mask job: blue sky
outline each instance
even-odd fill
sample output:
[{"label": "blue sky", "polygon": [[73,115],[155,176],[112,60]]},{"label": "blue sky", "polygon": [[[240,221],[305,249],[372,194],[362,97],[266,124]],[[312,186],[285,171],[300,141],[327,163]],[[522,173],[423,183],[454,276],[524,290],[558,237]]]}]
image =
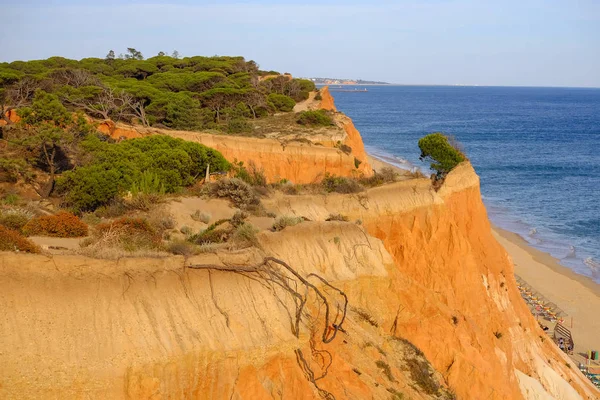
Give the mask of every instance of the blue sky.
[{"label": "blue sky", "polygon": [[146,0],[119,1],[113,0],[19,0],[0,0],[2,13],[0,61],[40,59],[58,55],[70,58],[102,57],[112,48],[117,54],[132,46],[148,57],[162,51],[170,52],[177,49],[181,55],[242,55],[259,63],[261,68],[289,72],[297,76],[328,76],[369,79],[408,84],[455,84],[600,87],[600,1],[596,0],[420,0],[367,2],[363,1],[292,0],[284,1],[225,1],[215,2],[184,0],[165,2]]}]

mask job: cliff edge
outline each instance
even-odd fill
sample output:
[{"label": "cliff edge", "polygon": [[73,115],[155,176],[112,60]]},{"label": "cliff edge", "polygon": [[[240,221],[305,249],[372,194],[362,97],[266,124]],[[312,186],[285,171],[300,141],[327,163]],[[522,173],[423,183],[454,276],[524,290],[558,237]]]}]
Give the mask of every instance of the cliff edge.
[{"label": "cliff edge", "polygon": [[[479,179],[468,162],[452,170],[440,191],[434,192],[428,179],[416,179],[373,188],[359,195],[293,196],[279,194],[265,201],[266,208],[281,215],[299,215],[311,221],[276,232],[259,233],[259,247],[235,252],[220,251],[188,258],[98,260],[77,256],[47,256],[0,253],[0,303],[4,312],[0,326],[0,398],[80,398],[317,399],[413,398],[423,399],[596,399],[598,394],[567,357],[541,331],[519,295],[513,275],[513,266],[504,249],[494,240],[479,191]],[[273,269],[250,270],[268,256],[284,261],[298,273],[279,281]],[[351,222],[325,221],[333,213],[343,213]],[[298,277],[308,280],[322,295],[302,284]]]}]

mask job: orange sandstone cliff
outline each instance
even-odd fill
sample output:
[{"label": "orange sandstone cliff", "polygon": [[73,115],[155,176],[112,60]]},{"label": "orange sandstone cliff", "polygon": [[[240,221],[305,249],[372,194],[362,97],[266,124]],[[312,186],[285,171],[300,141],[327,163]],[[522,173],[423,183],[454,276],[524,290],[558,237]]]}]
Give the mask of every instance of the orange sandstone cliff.
[{"label": "orange sandstone cliff", "polygon": [[[273,137],[261,138],[226,135],[217,135],[209,133],[148,128],[115,123],[111,121],[103,121],[97,126],[99,131],[118,140],[134,138],[152,134],[162,134],[200,143],[218,150],[230,161],[242,161],[246,165],[251,162],[264,171],[266,177],[269,182],[279,182],[282,178],[298,184],[318,182],[327,174],[351,177],[373,175],[373,170],[369,163],[360,134],[353,124],[351,119],[343,114],[336,112],[332,97],[326,87],[321,92],[323,101],[315,106],[334,112],[334,121],[336,125],[332,130],[327,130],[321,135],[308,135],[300,137]],[[351,153],[346,153],[337,146],[337,141],[352,148]]]},{"label": "orange sandstone cliff", "polygon": [[[452,399],[598,399],[598,393],[570,361],[545,337],[519,296],[513,275],[513,266],[505,251],[493,238],[480,195],[478,178],[467,162],[450,173],[440,192],[433,191],[427,179],[410,180],[372,189],[361,195],[289,196],[280,194],[266,201],[266,208],[281,215],[299,215],[312,220],[280,231],[259,233],[260,248],[196,256],[191,258],[97,260],[76,256],[47,256],[0,253],[0,307],[4,310],[0,327],[0,398],[164,399],[169,398],[219,399]],[[335,290],[309,275],[315,272],[346,294],[349,307],[342,329],[330,343],[322,343],[321,332],[325,327],[325,310],[317,297],[309,295],[297,335],[293,328],[298,299],[280,286],[256,274],[235,271],[236,266],[255,265],[267,255],[282,259],[321,289],[331,306],[331,315],[339,316],[343,299]],[[228,271],[193,269],[184,266],[208,264],[227,267]],[[325,222],[331,213],[344,213],[351,222]],[[424,356],[437,371],[430,370]]]}]

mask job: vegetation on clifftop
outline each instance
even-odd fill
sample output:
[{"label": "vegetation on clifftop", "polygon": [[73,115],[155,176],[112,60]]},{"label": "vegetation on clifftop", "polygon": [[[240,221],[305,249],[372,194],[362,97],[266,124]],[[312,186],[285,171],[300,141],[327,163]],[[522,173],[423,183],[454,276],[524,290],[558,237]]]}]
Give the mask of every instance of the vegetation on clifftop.
[{"label": "vegetation on clifftop", "polygon": [[436,171],[436,179],[441,180],[454,168],[460,163],[466,160],[466,156],[462,152],[456,142],[442,133],[438,132],[429,134],[419,140],[418,145],[421,151],[420,160],[427,159],[432,161],[430,165],[431,169]]},{"label": "vegetation on clifftop", "polygon": [[151,136],[117,143],[97,133],[82,115],[72,114],[59,100],[58,95],[37,90],[29,106],[19,109],[21,120],[6,131],[3,154],[0,158],[0,175],[13,182],[23,181],[33,187],[41,197],[47,198],[54,194],[59,195],[63,205],[77,211],[91,211],[128,192],[148,194],[152,192],[171,193],[192,184],[204,174],[209,163],[213,172],[227,171],[230,166],[220,153],[200,144],[164,136]]},{"label": "vegetation on clifftop", "polygon": [[232,121],[265,116],[280,110],[291,111],[295,102],[306,99],[315,86],[311,81],[278,74],[265,75],[254,61],[247,61],[242,57],[215,56],[211,57],[198,56],[181,58],[162,54],[146,59],[136,49],[128,49],[128,54],[117,59],[112,51],[104,58],[86,58],[79,61],[58,57],[41,60],[0,63],[0,117],[5,119],[5,113],[11,109],[30,105],[38,92],[54,94],[56,100],[70,111],[81,111],[95,118],[130,122],[134,120],[144,125],[189,130],[213,128],[229,132],[228,126]]}]

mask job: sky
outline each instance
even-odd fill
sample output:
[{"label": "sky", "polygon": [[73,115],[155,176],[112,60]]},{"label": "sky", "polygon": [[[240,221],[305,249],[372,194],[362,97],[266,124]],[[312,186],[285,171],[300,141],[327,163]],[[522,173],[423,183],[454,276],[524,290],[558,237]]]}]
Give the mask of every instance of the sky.
[{"label": "sky", "polygon": [[0,0],[2,19],[0,26],[0,62],[61,56],[69,58],[103,57],[112,49],[118,54],[133,46],[147,57],[176,50],[183,56],[204,55],[239,55],[255,60],[264,70],[275,70],[303,77],[334,77],[384,81],[402,84],[456,84],[475,85],[600,87],[600,0],[416,0],[396,1],[286,0],[230,1],[174,0],[167,2],[148,0],[117,1],[113,0]]}]

